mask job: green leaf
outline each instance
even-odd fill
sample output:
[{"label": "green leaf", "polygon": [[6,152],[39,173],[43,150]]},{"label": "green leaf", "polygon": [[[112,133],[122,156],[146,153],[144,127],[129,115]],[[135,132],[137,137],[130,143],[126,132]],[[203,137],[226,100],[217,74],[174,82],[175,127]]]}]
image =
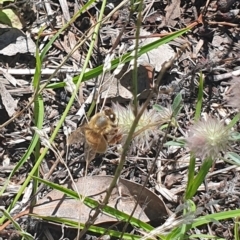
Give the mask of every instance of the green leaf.
[{"label": "green leaf", "polygon": [[190,191],[193,179],[194,179],[194,175],[195,169],[196,159],[194,155],[195,154],[190,153],[190,160],[188,170],[188,177],[187,186],[185,194],[185,200],[189,199],[188,197],[187,199],[187,194],[189,194],[188,192]]},{"label": "green leaf", "polygon": [[240,133],[238,132],[233,132],[231,135],[231,139],[234,141],[239,141],[240,139]]},{"label": "green leaf", "polygon": [[175,146],[184,147],[185,146],[185,142],[183,139],[182,142],[179,138],[179,141],[169,141],[164,144],[164,146]]},{"label": "green leaf", "polygon": [[153,109],[157,109],[156,110],[161,112],[162,111],[165,109],[163,106],[156,104],[154,106],[153,104]]},{"label": "green leaf", "polygon": [[240,235],[239,231],[240,227],[239,218],[238,216],[235,220],[234,229],[234,239],[236,240],[240,240]]},{"label": "green leaf", "polygon": [[16,0],[0,0],[0,4],[3,4],[5,2],[14,2]]},{"label": "green leaf", "polygon": [[182,97],[181,93],[178,93],[174,99],[172,106],[173,113],[173,117],[176,117],[180,111],[182,107]]},{"label": "green leaf", "polygon": [[240,165],[240,157],[237,153],[233,152],[227,152],[226,156],[230,158],[235,164]]},{"label": "green leaf", "polygon": [[21,227],[11,216],[6,210],[1,207],[0,206],[0,211],[2,211],[2,212],[5,217],[6,218],[10,220],[15,228],[15,229],[19,231],[18,233],[25,239],[28,240],[32,240],[34,239],[32,235],[28,233],[23,231],[21,228]]},{"label": "green leaf", "polygon": [[[199,239],[207,239],[216,240],[214,239],[219,240],[227,240],[224,238],[220,238],[216,236],[205,234],[193,234],[189,236],[189,239],[194,239],[192,240]],[[234,239],[236,240],[236,238]]]},{"label": "green leaf", "polygon": [[9,26],[12,26],[11,20],[10,20],[8,15],[2,10],[0,10],[0,23],[5,24]]},{"label": "green leaf", "polygon": [[17,12],[11,9],[2,9],[4,10],[0,10],[0,22],[4,23],[2,24],[7,24],[7,25],[15,28],[22,29],[23,25],[22,26],[21,20],[18,15]]}]

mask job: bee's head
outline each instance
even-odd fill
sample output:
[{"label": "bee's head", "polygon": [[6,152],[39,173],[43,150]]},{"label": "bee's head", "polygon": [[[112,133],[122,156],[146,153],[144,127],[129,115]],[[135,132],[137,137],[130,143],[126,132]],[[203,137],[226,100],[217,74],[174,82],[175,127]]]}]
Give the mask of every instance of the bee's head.
[{"label": "bee's head", "polygon": [[108,108],[104,110],[105,115],[114,123],[116,119],[116,116],[114,112],[109,108]]},{"label": "bee's head", "polygon": [[101,116],[97,116],[99,117],[97,118],[95,123],[96,127],[102,129],[100,128],[105,128],[108,124],[109,119],[108,118],[108,117],[104,115],[99,115]]}]

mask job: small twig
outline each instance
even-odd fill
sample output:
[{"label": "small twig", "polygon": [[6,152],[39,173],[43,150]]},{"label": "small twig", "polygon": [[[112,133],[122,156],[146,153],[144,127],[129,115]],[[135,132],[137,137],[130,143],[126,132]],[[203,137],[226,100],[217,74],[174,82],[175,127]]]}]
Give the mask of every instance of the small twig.
[{"label": "small twig", "polygon": [[[34,75],[35,71],[35,69],[18,69],[8,68],[7,70],[3,69],[3,70],[12,75]],[[82,71],[80,70],[82,69],[74,70],[71,68],[57,68],[58,73],[65,73],[78,74]],[[41,70],[41,75],[51,75],[56,73],[56,69],[52,69],[46,68]]]},{"label": "small twig", "polygon": [[240,25],[238,24],[226,22],[221,22],[211,21],[206,22],[210,25],[219,25],[226,26],[235,27],[239,27]]},{"label": "small twig", "polygon": [[229,73],[227,73],[216,75],[213,76],[213,80],[216,81],[221,81],[225,79],[232,78],[230,77],[235,77],[240,75],[240,70],[235,70],[237,71],[233,71]]},{"label": "small twig", "polygon": [[[175,33],[176,32],[172,32],[170,33],[164,33],[156,34],[152,34],[145,36],[139,36],[139,39],[151,38],[158,37],[163,37],[171,35]],[[199,24],[203,23],[202,16],[202,15],[201,13],[197,20],[192,23],[185,28],[183,29],[191,29],[198,25]],[[134,39],[135,39],[135,36],[129,36],[131,37],[127,37],[123,38],[123,40]]]}]

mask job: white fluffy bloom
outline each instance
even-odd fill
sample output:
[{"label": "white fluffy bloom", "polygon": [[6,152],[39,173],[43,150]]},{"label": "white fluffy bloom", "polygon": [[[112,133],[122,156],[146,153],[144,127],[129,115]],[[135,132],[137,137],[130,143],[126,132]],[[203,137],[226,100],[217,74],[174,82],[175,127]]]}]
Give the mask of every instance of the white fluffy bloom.
[{"label": "white fluffy bloom", "polygon": [[204,159],[208,157],[215,158],[221,151],[223,152],[227,150],[229,146],[231,139],[231,132],[220,120],[212,118],[208,118],[207,120],[202,120],[195,123],[194,125],[190,127],[188,136],[186,139],[187,145],[192,152],[198,157]]}]

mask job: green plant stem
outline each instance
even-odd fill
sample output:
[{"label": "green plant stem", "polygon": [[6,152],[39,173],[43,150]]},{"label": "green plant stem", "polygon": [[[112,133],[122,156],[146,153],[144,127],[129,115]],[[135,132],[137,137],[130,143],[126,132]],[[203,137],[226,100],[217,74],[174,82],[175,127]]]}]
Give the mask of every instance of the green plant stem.
[{"label": "green plant stem", "polygon": [[[132,78],[133,94],[134,100],[133,98],[134,109],[134,113],[136,116],[137,112],[138,106],[137,100],[138,88],[138,81],[137,77],[138,73],[138,64],[137,59],[138,61],[139,42],[140,29],[141,25],[142,17],[142,11],[143,1],[141,0],[138,3],[138,15],[136,29],[135,49],[134,54],[134,62],[132,74]],[[134,5],[132,8],[134,9]]]},{"label": "green plant stem", "polygon": [[[44,118],[44,106],[42,97],[41,93],[37,94],[34,94],[34,114],[35,126],[40,129],[42,129]],[[37,41],[36,58],[36,65],[35,72],[33,80],[34,91],[37,92],[38,92],[40,88],[41,72],[41,62],[39,52],[39,47],[38,49],[39,43],[39,37]],[[40,139],[38,136],[34,136],[38,139],[34,150],[34,156],[35,158],[34,165],[40,155],[40,150],[41,144]],[[33,180],[33,194],[35,194],[37,192],[38,182],[37,180]],[[39,167],[35,172],[35,176],[38,177],[39,177]]]}]

